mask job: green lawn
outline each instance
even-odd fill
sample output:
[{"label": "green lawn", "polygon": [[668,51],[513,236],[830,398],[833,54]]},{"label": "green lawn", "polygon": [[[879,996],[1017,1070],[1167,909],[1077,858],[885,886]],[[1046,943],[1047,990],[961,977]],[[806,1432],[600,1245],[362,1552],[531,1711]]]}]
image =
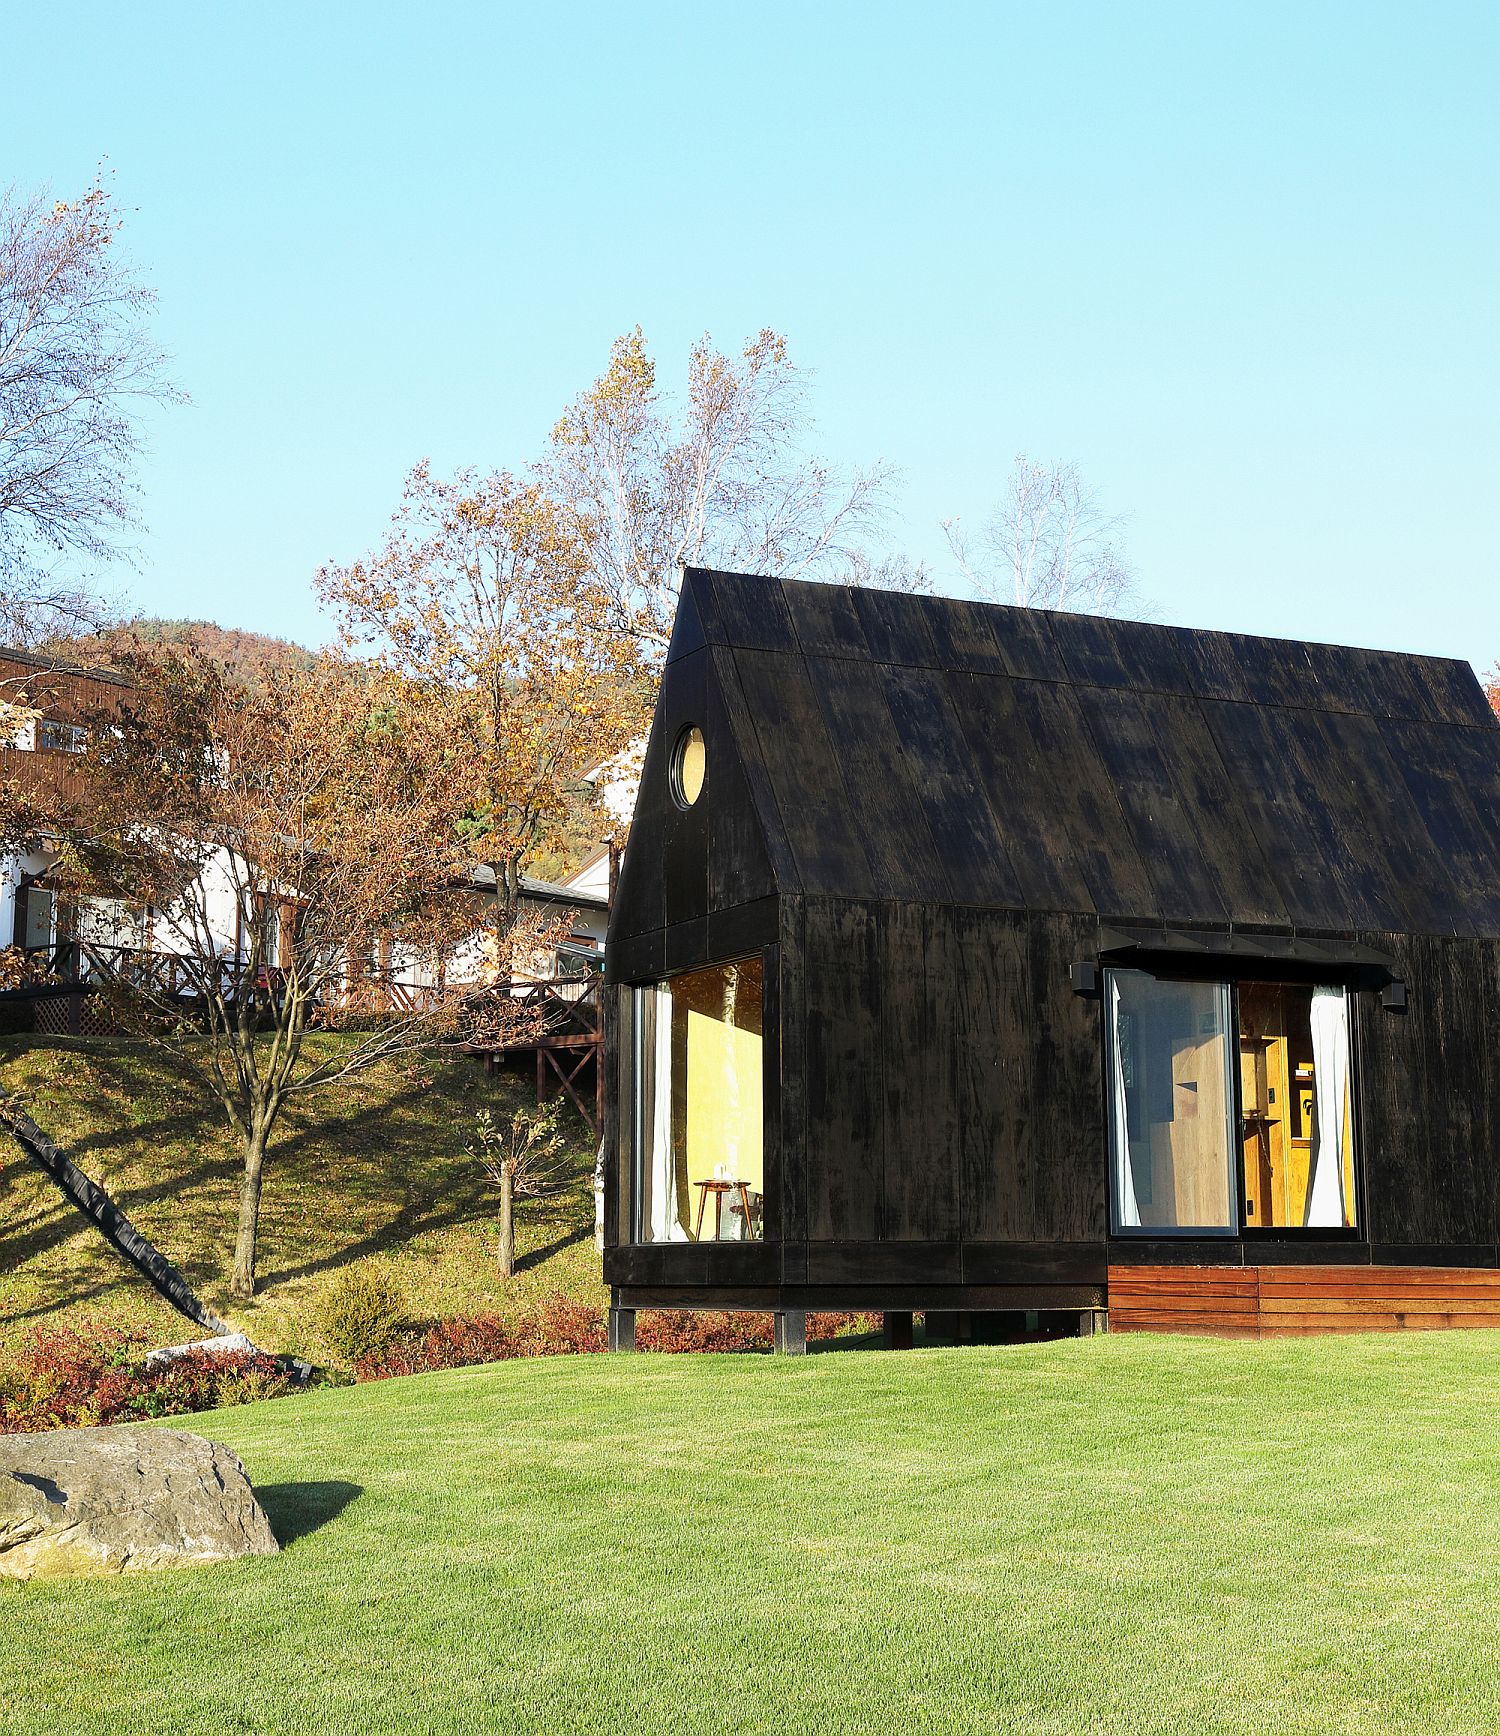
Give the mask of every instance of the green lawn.
[{"label": "green lawn", "polygon": [[242,1453],[288,1546],[281,1557],[126,1581],[33,1585],[0,1594],[0,1699],[7,1731],[520,1731],[645,1736],[658,1732],[1109,1732],[1466,1732],[1500,1728],[1496,1635],[1500,1604],[1500,1335],[1481,1332],[1249,1343],[1125,1336],[995,1349],[821,1352],[799,1362],[762,1356],[563,1358],[334,1390],[192,1420]]},{"label": "green lawn", "polygon": [[[495,1200],[467,1151],[481,1106],[501,1117],[515,1102],[534,1102],[534,1080],[510,1073],[491,1080],[474,1060],[438,1056],[381,1068],[293,1103],[283,1115],[268,1160],[261,1225],[261,1294],[248,1306],[230,1303],[225,1282],[233,1244],[239,1158],[218,1107],[200,1102],[152,1053],[122,1042],[0,1037],[0,1094],[19,1094],[37,1120],[121,1205],[218,1312],[272,1350],[324,1357],[317,1326],[319,1300],[341,1269],[375,1259],[392,1266],[419,1317],[518,1310],[554,1289],[604,1305],[593,1242],[592,1139],[582,1118],[567,1110],[572,1182],[562,1195],[518,1207],[518,1274],[507,1284],[496,1267]],[[162,1344],[195,1335],[195,1329],[160,1300],[9,1141],[0,1136],[0,1357],[37,1322],[103,1322],[142,1328]],[[333,1047],[340,1039],[320,1036],[314,1046]]]}]

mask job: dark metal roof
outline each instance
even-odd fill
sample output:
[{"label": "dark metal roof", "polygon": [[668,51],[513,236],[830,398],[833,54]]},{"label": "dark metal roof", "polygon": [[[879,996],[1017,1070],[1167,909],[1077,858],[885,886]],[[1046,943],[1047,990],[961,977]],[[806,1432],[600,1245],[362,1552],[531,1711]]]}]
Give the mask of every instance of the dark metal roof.
[{"label": "dark metal roof", "polygon": [[[704,681],[708,708],[730,732],[779,891],[1086,913],[1122,925],[1338,936],[1364,931],[1500,936],[1500,730],[1470,667],[1459,661],[690,569],[686,574],[663,692]],[[654,826],[645,797],[636,826]]]},{"label": "dark metal roof", "polygon": [[[597,894],[523,874],[520,880],[521,896],[543,903],[554,903],[581,910],[587,909],[605,911],[609,908],[608,899]],[[494,869],[477,864],[469,873],[469,884],[479,889],[493,891],[495,880]]]},{"label": "dark metal roof", "polygon": [[40,673],[62,677],[77,678],[123,687],[132,687],[136,684],[128,677],[115,670],[63,661],[41,653],[0,645],[0,664],[9,663],[36,670]]}]

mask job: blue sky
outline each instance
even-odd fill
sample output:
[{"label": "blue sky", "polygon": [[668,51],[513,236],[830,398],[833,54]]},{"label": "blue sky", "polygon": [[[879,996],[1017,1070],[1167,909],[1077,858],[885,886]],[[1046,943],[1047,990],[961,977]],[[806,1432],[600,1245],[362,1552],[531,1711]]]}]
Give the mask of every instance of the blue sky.
[{"label": "blue sky", "polygon": [[0,174],[23,189],[81,190],[106,154],[129,219],[128,246],[160,294],[156,329],[193,404],[151,418],[139,574],[117,577],[138,607],[319,639],[327,634],[308,584],[320,561],[359,554],[378,539],[412,461],[518,467],[538,453],[561,406],[602,367],[612,336],[640,322],[668,373],[704,329],[727,345],[770,323],[813,375],[819,449],[842,463],[884,458],[903,471],[890,537],[953,585],[938,520],[981,516],[1016,453],[1074,461],[1128,525],[1128,548],[1159,619],[1463,655],[1485,668],[1500,658],[1494,512],[1500,433],[1495,294],[1500,277],[1500,16],[1492,6],[1037,4],[172,6],[33,6],[7,20]]}]

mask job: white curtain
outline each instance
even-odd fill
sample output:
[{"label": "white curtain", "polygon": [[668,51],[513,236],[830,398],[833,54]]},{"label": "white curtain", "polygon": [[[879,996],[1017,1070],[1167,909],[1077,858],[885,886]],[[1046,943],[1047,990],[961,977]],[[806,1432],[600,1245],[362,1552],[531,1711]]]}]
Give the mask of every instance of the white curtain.
[{"label": "white curtain", "polygon": [[1141,1223],[1131,1161],[1120,1011],[1121,997],[1117,980],[1111,975],[1109,979],[1109,993],[1113,1116],[1115,1139],[1115,1159],[1118,1179],[1117,1190],[1121,1227],[1139,1227]]},{"label": "white curtain", "polygon": [[650,1002],[652,1017],[647,1027],[643,1058],[651,1073],[646,1159],[649,1177],[649,1239],[654,1242],[688,1239],[688,1232],[679,1219],[676,1169],[672,1144],[672,995],[669,985],[661,984],[642,992],[642,1002]]},{"label": "white curtain", "polygon": [[1344,1153],[1349,1059],[1347,995],[1341,987],[1314,987],[1310,1013],[1315,1085],[1314,1128],[1305,1227],[1343,1228],[1347,1221],[1344,1193]]}]

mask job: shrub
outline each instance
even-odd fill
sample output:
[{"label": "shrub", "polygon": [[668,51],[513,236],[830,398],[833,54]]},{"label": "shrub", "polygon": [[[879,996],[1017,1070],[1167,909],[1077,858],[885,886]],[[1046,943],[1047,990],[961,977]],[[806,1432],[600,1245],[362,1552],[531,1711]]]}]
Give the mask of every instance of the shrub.
[{"label": "shrub", "polygon": [[[599,1310],[557,1294],[529,1314],[508,1318],[492,1315],[453,1319],[397,1335],[385,1348],[355,1361],[357,1379],[370,1380],[535,1356],[598,1353],[608,1348],[605,1318]],[[726,1352],[770,1349],[773,1338],[771,1316],[720,1311],[650,1310],[639,1315],[636,1345],[643,1350],[670,1352]],[[808,1316],[809,1337],[824,1339],[879,1330],[880,1316],[820,1312]]]},{"label": "shrub", "polygon": [[336,1358],[352,1366],[383,1353],[408,1324],[409,1314],[404,1293],[394,1277],[384,1267],[367,1265],[350,1267],[340,1274],[323,1300],[320,1310],[320,1325],[324,1337]]},{"label": "shrub", "polygon": [[285,1395],[299,1384],[272,1359],[258,1353],[194,1351],[152,1370],[145,1366],[145,1336],[108,1327],[83,1328],[38,1326],[9,1365],[0,1366],[0,1434],[126,1422],[188,1413]]},{"label": "shrub", "polygon": [[355,1362],[355,1373],[361,1381],[542,1355],[592,1353],[608,1348],[604,1316],[596,1309],[555,1294],[532,1313],[512,1318],[489,1315],[450,1319],[423,1330],[413,1329],[401,1334],[383,1349]]}]

